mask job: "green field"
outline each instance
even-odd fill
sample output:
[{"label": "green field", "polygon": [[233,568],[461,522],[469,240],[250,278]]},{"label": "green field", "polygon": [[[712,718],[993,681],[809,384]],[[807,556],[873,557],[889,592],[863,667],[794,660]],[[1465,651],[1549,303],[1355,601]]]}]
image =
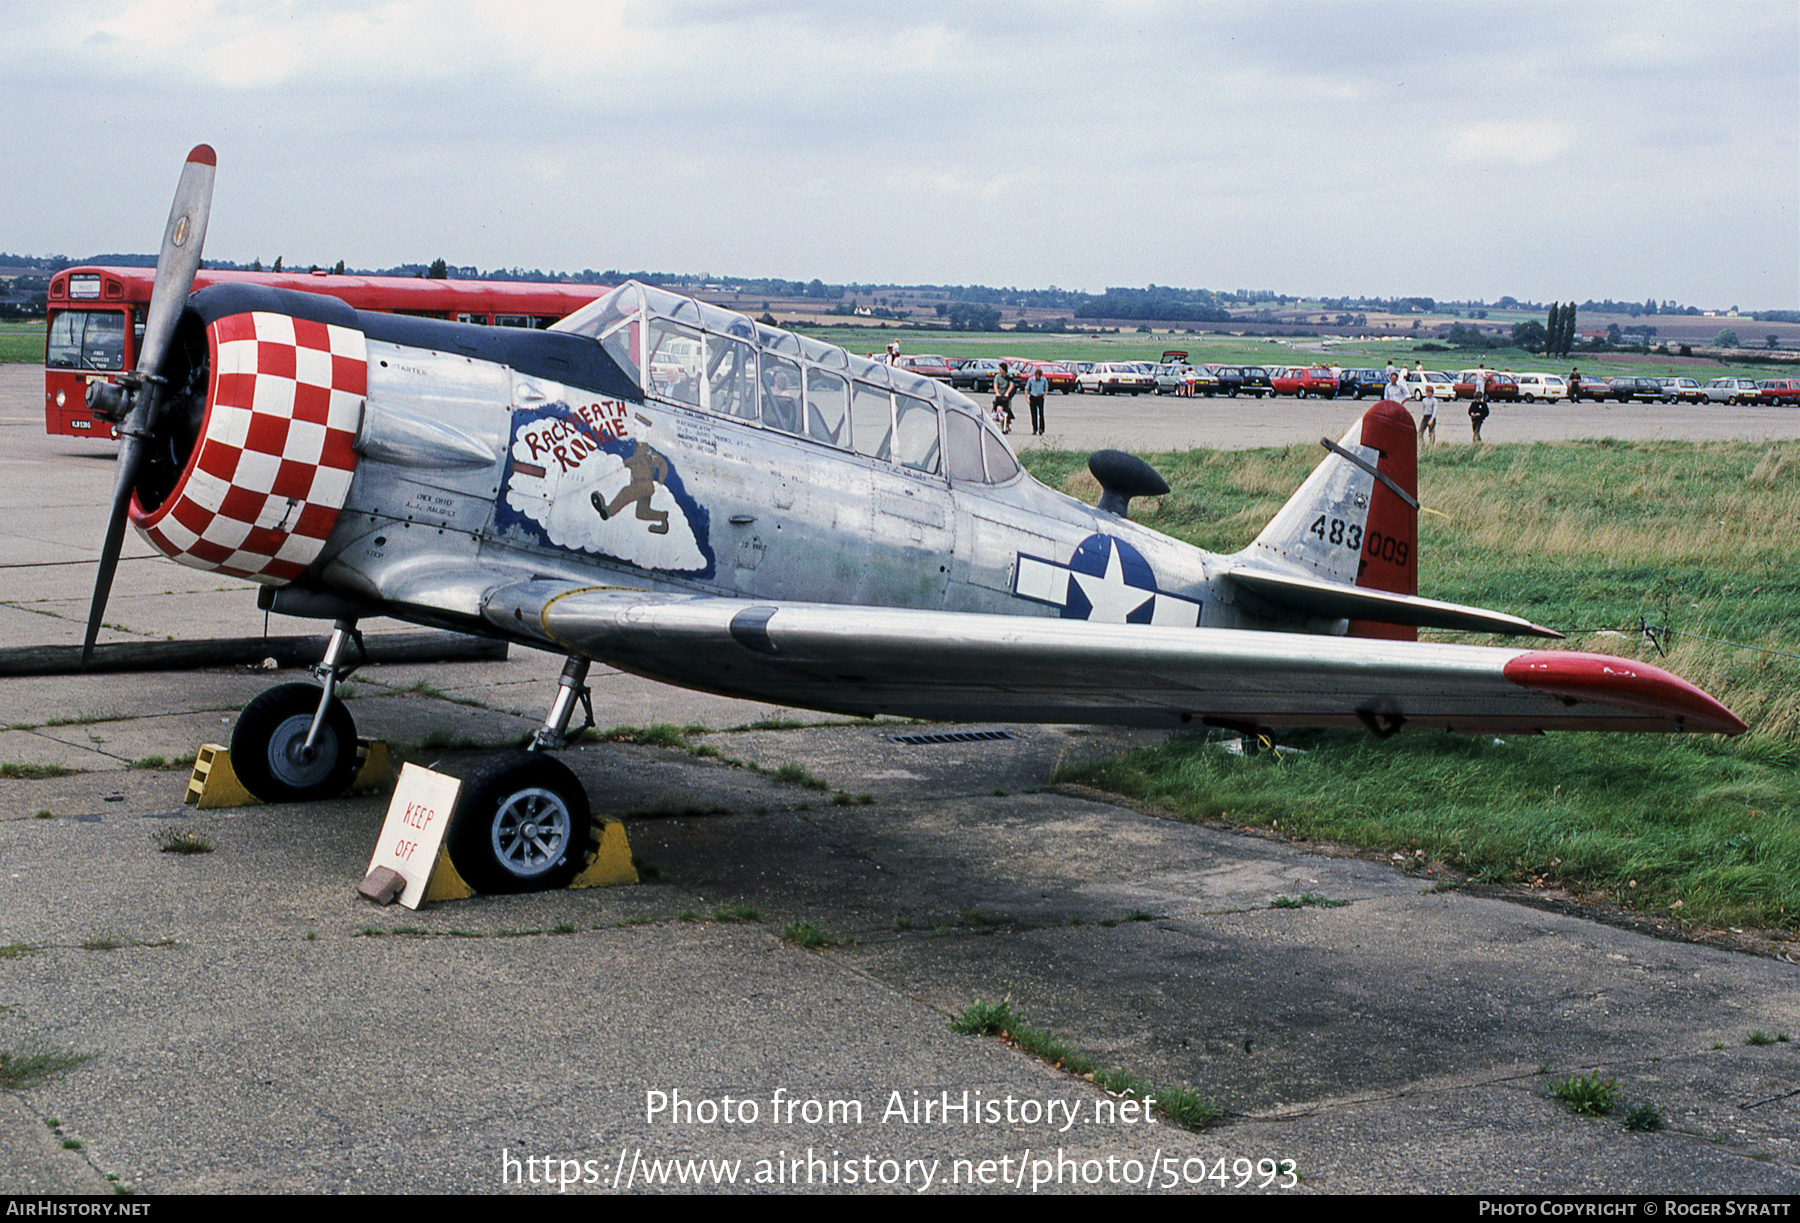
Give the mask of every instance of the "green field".
[{"label": "green field", "polygon": [[[1213,817],[1411,854],[1489,879],[1557,886],[1678,921],[1793,929],[1800,924],[1800,585],[1795,543],[1800,516],[1800,444],[1602,442],[1433,448],[1420,458],[1420,594],[1508,611],[1568,632],[1575,648],[1651,660],[1703,686],[1750,723],[1750,733],[1736,740],[1646,735],[1459,736],[1405,732],[1383,743],[1358,732],[1281,734],[1307,755],[1232,757],[1198,736],[1181,736],[1165,747],[1070,771],[1067,777],[1131,794],[1195,817]],[[1193,452],[1151,458],[1174,490],[1133,517],[1212,551],[1235,551],[1249,541],[1316,462],[1316,447],[1247,452]],[[1024,460],[1039,478],[1090,499],[1095,489],[1078,454],[1028,452]],[[1430,639],[1493,642],[1491,638],[1427,632]],[[1641,621],[1657,627],[1665,654],[1640,631]]]},{"label": "green field", "polygon": [[44,361],[45,343],[45,324],[41,322],[0,322],[0,363],[29,363],[40,364]]}]

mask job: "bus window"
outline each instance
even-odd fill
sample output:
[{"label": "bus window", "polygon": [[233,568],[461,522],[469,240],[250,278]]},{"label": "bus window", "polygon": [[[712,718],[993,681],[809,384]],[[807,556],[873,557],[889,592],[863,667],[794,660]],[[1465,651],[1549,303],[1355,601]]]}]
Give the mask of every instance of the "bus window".
[{"label": "bus window", "polygon": [[46,364],[52,368],[115,371],[124,369],[125,335],[125,316],[122,312],[69,310],[62,313],[51,323],[48,334]]}]

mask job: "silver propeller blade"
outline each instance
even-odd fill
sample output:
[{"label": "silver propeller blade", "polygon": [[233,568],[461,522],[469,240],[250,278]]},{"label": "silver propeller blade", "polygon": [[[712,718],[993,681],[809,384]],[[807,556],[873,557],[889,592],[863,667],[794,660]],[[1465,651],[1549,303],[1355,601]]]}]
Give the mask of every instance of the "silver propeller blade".
[{"label": "silver propeller blade", "polygon": [[198,271],[208,219],[216,169],[216,155],[209,145],[197,145],[189,154],[178,183],[159,256],[137,372],[147,379],[157,375]]},{"label": "silver propeller blade", "polygon": [[216,156],[212,147],[202,144],[190,151],[179,180],[159,256],[138,365],[128,380],[129,408],[119,429],[121,441],[113,493],[84,643],[82,666],[90,662],[120,554],[133,492],[146,451],[159,422],[164,395],[162,367],[200,265],[216,170]]}]

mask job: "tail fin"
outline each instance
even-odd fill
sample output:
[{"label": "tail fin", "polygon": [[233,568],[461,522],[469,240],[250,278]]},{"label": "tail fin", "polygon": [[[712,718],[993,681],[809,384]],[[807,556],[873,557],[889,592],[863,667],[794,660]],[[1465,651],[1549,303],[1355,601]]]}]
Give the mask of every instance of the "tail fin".
[{"label": "tail fin", "polygon": [[[1385,400],[1370,408],[1337,444],[1321,439],[1329,453],[1241,556],[1251,562],[1297,572],[1304,576],[1337,584],[1412,596],[1417,595],[1417,443],[1412,416],[1402,404]],[[1415,627],[1373,621],[1351,620],[1349,635],[1416,641]]]}]

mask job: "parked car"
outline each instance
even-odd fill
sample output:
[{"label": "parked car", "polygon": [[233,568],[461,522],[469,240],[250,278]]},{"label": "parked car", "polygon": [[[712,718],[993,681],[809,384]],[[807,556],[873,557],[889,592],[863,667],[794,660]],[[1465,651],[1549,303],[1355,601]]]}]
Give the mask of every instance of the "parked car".
[{"label": "parked car", "polygon": [[1300,394],[1304,369],[1295,367],[1277,367],[1270,370],[1271,385],[1276,395],[1296,396]]},{"label": "parked car", "polygon": [[1455,398],[1455,379],[1449,374],[1441,371],[1403,370],[1401,382],[1407,389],[1409,399],[1421,399],[1429,397],[1439,400],[1450,400]]},{"label": "parked car", "polygon": [[1653,377],[1642,377],[1620,376],[1609,380],[1614,389],[1614,398],[1619,402],[1671,402],[1672,397],[1659,380]]},{"label": "parked car", "polygon": [[1800,379],[1767,379],[1758,382],[1759,402],[1768,405],[1800,406]]},{"label": "parked car", "polygon": [[1378,398],[1384,394],[1387,383],[1387,376],[1384,370],[1368,368],[1344,370],[1339,380],[1338,394],[1351,396],[1358,399],[1367,396]]},{"label": "parked car", "polygon": [[1479,374],[1484,378],[1486,395],[1489,400],[1517,401],[1520,397],[1519,384],[1511,375],[1493,370],[1466,370],[1459,373],[1454,388],[1455,398],[1473,400],[1475,396],[1475,378]]},{"label": "parked car", "polygon": [[1070,393],[1076,388],[1076,376],[1073,370],[1067,363],[1028,358],[1006,357],[996,359],[1006,363],[1013,377],[1021,382],[1029,379],[1035,371],[1042,370],[1052,392]]},{"label": "parked car", "polygon": [[938,381],[947,383],[951,381],[953,370],[948,360],[941,355],[925,354],[899,356],[894,363],[898,366]]},{"label": "parked car", "polygon": [[1218,378],[1223,392],[1233,397],[1243,394],[1260,398],[1274,393],[1269,372],[1261,366],[1228,367],[1211,367]]},{"label": "parked car", "polygon": [[1157,394],[1171,394],[1180,395],[1192,393],[1191,367],[1184,364],[1174,363],[1159,363],[1153,366],[1153,375]]},{"label": "parked car", "polygon": [[1052,391],[1064,394],[1072,393],[1076,388],[1077,374],[1072,365],[1066,362],[1053,361],[1039,363],[1039,367],[1044,372]]},{"label": "parked car", "polygon": [[1572,402],[1579,402],[1583,400],[1604,401],[1616,398],[1610,383],[1605,378],[1593,375],[1583,376],[1576,375],[1569,378],[1569,397]]},{"label": "parked car", "polygon": [[1189,368],[1194,394],[1211,397],[1219,393],[1223,388],[1217,370],[1211,366]]},{"label": "parked car", "polygon": [[1132,362],[1102,362],[1095,365],[1092,370],[1078,377],[1079,388],[1084,391],[1105,394],[1123,392],[1135,395],[1156,390],[1156,380],[1148,364]]},{"label": "parked car", "polygon": [[1271,384],[1275,394],[1286,394],[1304,398],[1310,395],[1335,398],[1338,388],[1338,379],[1330,368],[1322,366],[1290,368],[1281,378],[1271,378]]},{"label": "parked car", "polygon": [[1539,373],[1520,373],[1515,376],[1521,399],[1536,402],[1556,402],[1568,397],[1568,383],[1562,375]]},{"label": "parked car", "polygon": [[1705,401],[1705,394],[1696,379],[1683,377],[1665,377],[1657,378],[1673,401],[1697,403]]},{"label": "parked car", "polygon": [[1701,388],[1705,398],[1709,403],[1750,404],[1761,402],[1760,392],[1756,383],[1751,379],[1732,377],[1719,377],[1711,380]]},{"label": "parked car", "polygon": [[978,358],[969,361],[952,372],[951,384],[954,388],[982,392],[991,392],[995,375],[998,373],[1000,363],[998,359]]}]

